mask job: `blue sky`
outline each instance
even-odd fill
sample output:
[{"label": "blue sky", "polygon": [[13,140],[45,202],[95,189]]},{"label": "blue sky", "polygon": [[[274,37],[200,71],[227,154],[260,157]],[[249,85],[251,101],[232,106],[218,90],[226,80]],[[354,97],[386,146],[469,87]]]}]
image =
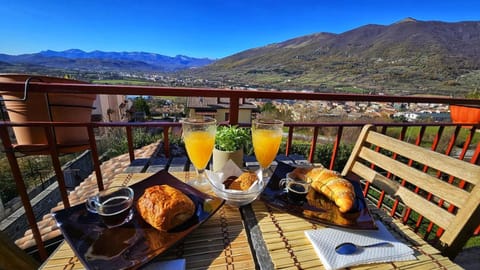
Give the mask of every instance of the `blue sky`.
[{"label": "blue sky", "polygon": [[380,0],[349,1],[345,0],[217,0],[128,0],[0,0],[0,53],[15,54],[32,53],[44,50],[64,50],[74,48],[90,51],[96,50],[111,51],[141,51],[158,53],[170,56],[181,54],[196,57],[221,58],[244,50],[284,41],[288,39],[318,32],[341,33],[366,24],[377,24],[388,25],[407,17],[411,17],[421,20],[434,20],[450,22],[465,21],[480,21],[480,0],[458,0],[454,1],[432,0],[404,0],[400,1]]}]

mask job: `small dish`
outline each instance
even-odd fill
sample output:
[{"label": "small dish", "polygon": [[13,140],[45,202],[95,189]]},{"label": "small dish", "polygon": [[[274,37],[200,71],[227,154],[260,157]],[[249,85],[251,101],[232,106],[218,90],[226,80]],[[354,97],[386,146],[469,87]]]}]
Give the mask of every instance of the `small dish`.
[{"label": "small dish", "polygon": [[244,172],[230,159],[225,165],[221,171],[217,172],[210,171],[208,170],[206,171],[209,182],[215,195],[225,200],[227,205],[228,204],[236,207],[240,207],[248,204],[252,202],[259,197],[262,192],[266,186],[266,181],[263,180],[261,170],[256,171],[257,179],[248,190],[244,191],[239,190],[227,189],[224,184],[230,176],[236,177],[240,176]]},{"label": "small dish", "polygon": [[212,190],[214,191],[215,195],[225,200],[227,204],[232,206],[239,207],[246,205],[252,202],[259,197],[265,185],[263,185],[263,188],[253,191],[250,192],[246,191],[242,191],[227,189],[223,189],[219,188],[216,186],[212,185]]}]

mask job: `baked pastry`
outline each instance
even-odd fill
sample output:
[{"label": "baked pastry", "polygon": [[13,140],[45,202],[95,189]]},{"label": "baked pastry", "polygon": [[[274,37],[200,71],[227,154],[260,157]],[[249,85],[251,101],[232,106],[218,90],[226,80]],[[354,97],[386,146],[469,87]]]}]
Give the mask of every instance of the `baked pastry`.
[{"label": "baked pastry", "polygon": [[252,185],[258,178],[255,172],[244,172],[237,178],[232,181],[226,188],[229,189],[240,190],[245,191],[249,189]]},{"label": "baked pastry", "polygon": [[320,167],[314,167],[312,168],[296,168],[292,173],[293,176],[300,179],[311,183],[311,187],[316,191],[323,194],[337,205],[340,212],[344,213],[350,211],[354,205],[355,199],[355,194],[353,186],[349,181],[343,178],[337,172]]},{"label": "baked pastry", "polygon": [[177,189],[167,185],[156,185],[146,189],[143,195],[138,199],[137,206],[138,211],[144,220],[156,229],[163,231],[168,231],[183,223],[192,217],[195,211],[195,205],[189,197]]}]

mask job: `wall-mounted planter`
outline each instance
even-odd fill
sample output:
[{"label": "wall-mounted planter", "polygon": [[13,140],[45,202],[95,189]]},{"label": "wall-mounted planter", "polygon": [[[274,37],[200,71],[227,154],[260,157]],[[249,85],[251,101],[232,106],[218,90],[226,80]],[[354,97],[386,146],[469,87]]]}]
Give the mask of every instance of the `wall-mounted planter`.
[{"label": "wall-mounted planter", "polygon": [[[28,93],[26,100],[22,100],[24,93],[18,92],[12,92],[4,88],[0,88],[0,94],[4,100],[5,105],[9,118],[11,122],[42,121],[67,122],[90,122],[93,103],[96,98],[95,94],[80,94],[48,93],[48,101],[45,93]],[[88,143],[88,133],[86,127],[56,127],[54,131],[57,143],[60,145],[80,145]],[[46,144],[47,140],[44,128],[32,127],[13,127],[16,140],[19,145]],[[0,74],[0,82],[26,82],[30,77],[32,82],[59,83],[74,83],[85,84],[85,82],[60,78],[41,76],[34,76],[22,74]],[[51,120],[49,114],[49,109],[51,114]],[[73,147],[72,151],[76,151]]]},{"label": "wall-mounted planter", "polygon": [[468,105],[450,105],[450,113],[451,119],[453,123],[477,124],[480,123],[480,106]]}]

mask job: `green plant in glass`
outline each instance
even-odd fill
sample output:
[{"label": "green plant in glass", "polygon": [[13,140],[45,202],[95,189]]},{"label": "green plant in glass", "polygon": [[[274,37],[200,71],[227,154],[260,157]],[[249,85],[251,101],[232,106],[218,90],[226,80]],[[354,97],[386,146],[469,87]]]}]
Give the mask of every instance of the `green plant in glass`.
[{"label": "green plant in glass", "polygon": [[219,126],[217,129],[215,141],[215,149],[222,151],[228,151],[232,152],[241,149],[248,150],[248,147],[251,143],[251,138],[250,133],[248,129],[230,125],[231,126]]},{"label": "green plant in glass", "polygon": [[213,170],[217,171],[221,170],[228,160],[232,160],[239,168],[243,167],[243,158],[244,152],[250,153],[252,148],[251,139],[249,129],[231,125],[229,126],[218,126],[215,139],[215,145],[213,153]]}]

